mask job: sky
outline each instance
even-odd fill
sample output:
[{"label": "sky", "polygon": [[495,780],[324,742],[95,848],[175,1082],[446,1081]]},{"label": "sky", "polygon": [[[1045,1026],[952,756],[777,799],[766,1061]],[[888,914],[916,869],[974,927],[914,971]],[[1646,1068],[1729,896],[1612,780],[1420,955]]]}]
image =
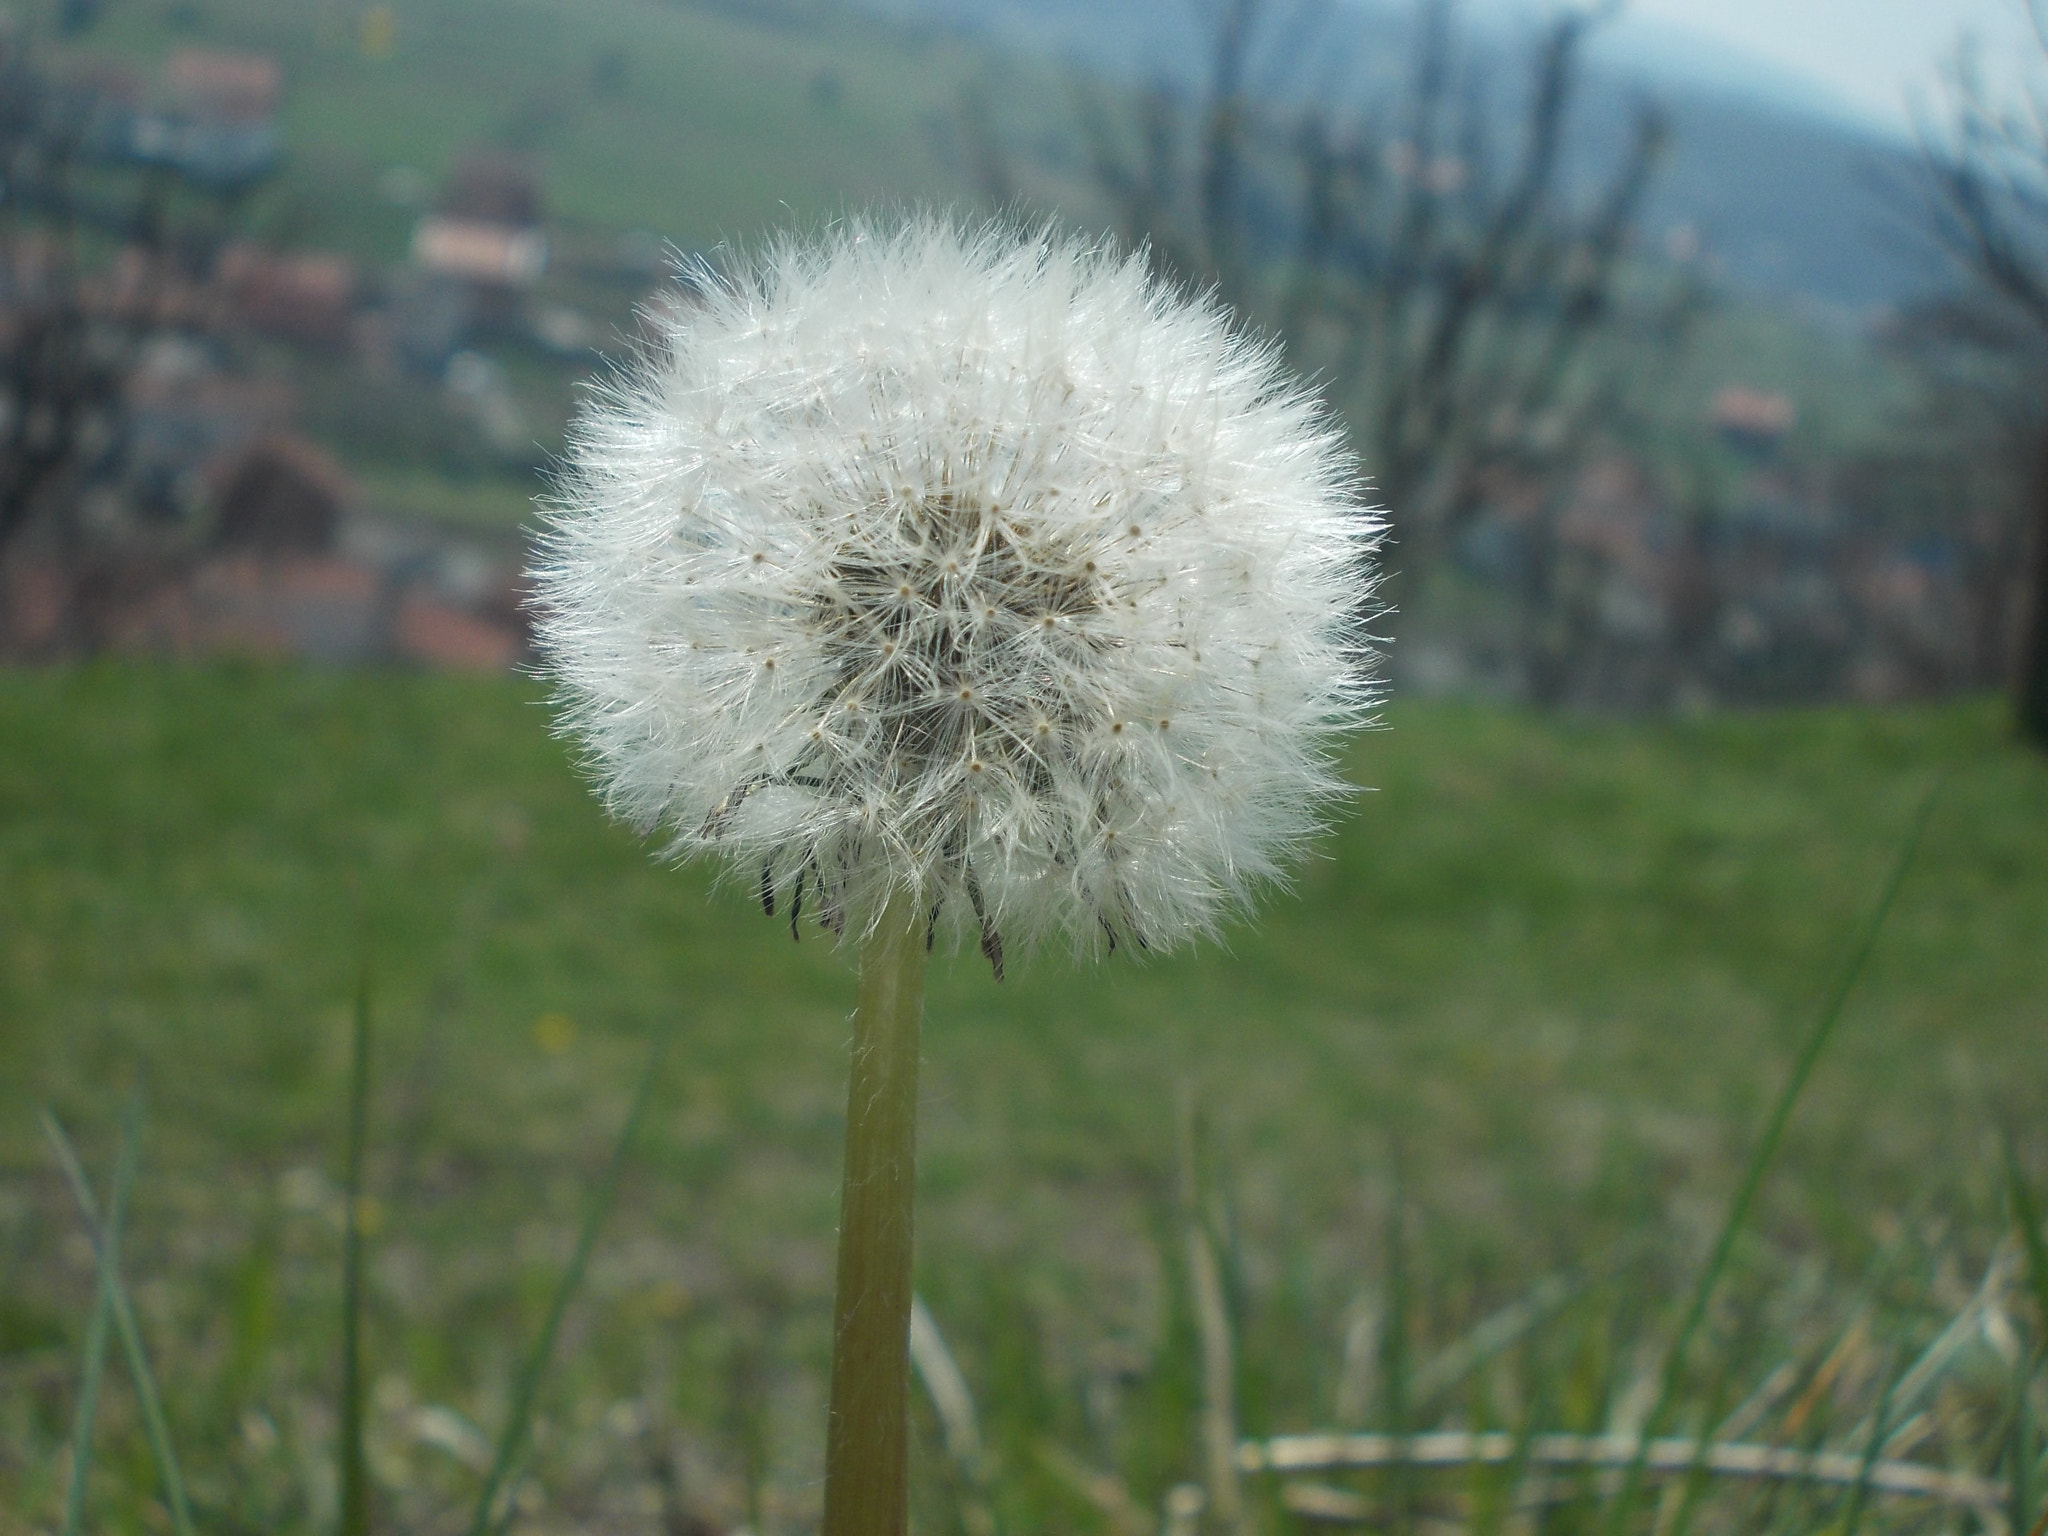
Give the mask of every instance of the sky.
[{"label": "sky", "polygon": [[[1911,102],[1938,105],[1942,65],[1954,59],[1958,37],[1967,30],[1977,35],[1996,78],[2009,88],[2021,63],[2036,65],[2034,79],[2048,83],[2048,66],[2024,19],[2023,0],[1628,0],[1620,29],[1630,43],[1676,67],[1696,62],[1719,74],[1741,69],[1740,54],[1771,69],[1775,94],[1786,94],[1808,81],[1820,105],[1898,133],[1912,130]],[[1698,59],[1686,60],[1688,43],[1705,44]]]}]

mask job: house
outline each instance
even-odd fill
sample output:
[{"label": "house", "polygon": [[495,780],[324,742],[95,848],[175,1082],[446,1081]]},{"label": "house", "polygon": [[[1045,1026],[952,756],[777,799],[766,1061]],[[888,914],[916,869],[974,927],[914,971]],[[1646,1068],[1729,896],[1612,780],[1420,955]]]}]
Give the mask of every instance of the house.
[{"label": "house", "polygon": [[433,213],[420,221],[414,232],[411,257],[425,271],[479,286],[509,289],[531,286],[544,272],[548,253],[546,234],[537,228],[523,228]]},{"label": "house", "polygon": [[182,46],[169,56],[160,75],[162,89],[171,107],[193,122],[229,125],[270,124],[275,118],[282,92],[283,76],[279,63],[268,55]]},{"label": "house", "polygon": [[443,190],[435,210],[421,220],[415,231],[412,249],[414,262],[428,272],[487,288],[512,289],[528,287],[545,271],[549,249],[542,223],[538,168],[528,157],[492,150],[472,152],[459,162]]},{"label": "house", "polygon": [[349,342],[358,289],[356,269],[348,257],[326,252],[273,253],[245,241],[226,246],[215,263],[214,283],[226,302],[230,318],[260,333],[309,345],[340,349]]},{"label": "house", "polygon": [[129,110],[114,108],[99,135],[121,159],[173,168],[196,184],[234,191],[254,183],[275,167],[280,147],[274,119],[284,83],[280,65],[268,55],[188,47],[175,50],[162,67],[151,104]]},{"label": "house", "polygon": [[145,346],[126,384],[120,464],[127,494],[136,504],[173,518],[196,512],[203,500],[204,466],[219,463],[254,440],[288,429],[297,406],[291,389],[281,381],[237,377],[222,371],[211,347],[184,336],[166,333]]},{"label": "house", "polygon": [[275,433],[245,443],[207,466],[205,476],[214,513],[213,540],[218,547],[275,553],[323,551],[333,546],[344,513],[355,498],[352,483],[338,464],[323,450],[297,434]]},{"label": "house", "polygon": [[519,329],[526,294],[545,272],[551,252],[542,222],[538,169],[530,158],[489,149],[466,155],[455,167],[431,210],[418,221],[413,234],[410,272],[399,276],[391,320],[396,353],[416,372],[438,374],[475,336]]},{"label": "house", "polygon": [[1771,454],[1796,423],[1798,410],[1785,394],[1738,385],[1727,385],[1716,391],[1709,404],[1709,419],[1724,444],[1755,459]]}]

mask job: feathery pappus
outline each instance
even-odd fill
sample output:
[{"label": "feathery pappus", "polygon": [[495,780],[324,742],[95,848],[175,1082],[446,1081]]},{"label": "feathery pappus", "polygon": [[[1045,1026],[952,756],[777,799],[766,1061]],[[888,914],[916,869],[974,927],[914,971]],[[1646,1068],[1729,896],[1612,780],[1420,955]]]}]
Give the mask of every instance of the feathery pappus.
[{"label": "feathery pappus", "polygon": [[697,298],[657,312],[658,342],[591,397],[574,426],[533,578],[543,663],[611,811],[646,831],[667,830],[670,854],[721,856],[767,906],[861,933],[893,889],[913,892],[932,920],[975,932],[1000,976],[1003,944],[1063,932],[1081,946],[1165,948],[1208,931],[1282,873],[1345,787],[1332,771],[1333,746],[1373,703],[1372,650],[1363,629],[1382,521],[1362,503],[1357,468],[1317,397],[1287,376],[1276,349],[1233,330],[1222,308],[1157,281],[1142,258],[1053,233],[918,217],[893,226],[851,221],[815,240],[785,239],[752,259],[692,272]]}]

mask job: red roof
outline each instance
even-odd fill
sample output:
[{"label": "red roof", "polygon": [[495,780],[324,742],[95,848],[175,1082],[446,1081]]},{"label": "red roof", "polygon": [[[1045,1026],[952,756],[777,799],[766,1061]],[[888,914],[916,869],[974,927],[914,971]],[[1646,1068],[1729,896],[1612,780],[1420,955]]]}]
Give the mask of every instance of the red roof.
[{"label": "red roof", "polygon": [[182,47],[172,53],[162,69],[162,85],[177,106],[194,116],[211,121],[243,123],[264,122],[275,115],[283,84],[282,68],[274,58],[262,54]]}]

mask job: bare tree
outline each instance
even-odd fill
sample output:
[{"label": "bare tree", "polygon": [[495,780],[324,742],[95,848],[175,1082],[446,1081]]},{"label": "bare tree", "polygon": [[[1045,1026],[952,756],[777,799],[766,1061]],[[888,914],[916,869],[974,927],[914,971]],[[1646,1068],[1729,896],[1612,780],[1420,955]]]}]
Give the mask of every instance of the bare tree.
[{"label": "bare tree", "polygon": [[[2017,107],[1996,106],[1967,57],[1958,68],[1947,131],[1922,135],[1932,227],[1972,280],[1974,292],[1961,309],[1990,354],[2039,361],[2048,338],[2048,94],[2048,78],[2041,79]],[[2036,416],[2025,479],[2030,523],[2026,611],[2012,682],[2016,719],[2024,736],[2048,748],[2048,417]],[[2026,0],[2036,39],[2048,61],[2048,32],[2040,0]],[[2038,401],[2042,378],[2033,373],[2027,389]],[[2031,348],[2018,342],[2019,331],[2033,338]]]},{"label": "bare tree", "polygon": [[1978,294],[1937,297],[1904,308],[1886,323],[1879,337],[1886,353],[1901,362],[1919,383],[1918,398],[1894,418],[1878,443],[1840,466],[1846,501],[1857,507],[1866,531],[1939,549],[1958,589],[1957,610],[1938,634],[1901,635],[1895,647],[1922,691],[2001,689],[2012,681],[2018,636],[2028,613],[2029,511],[2037,480],[2043,421],[2048,421],[2048,333],[2014,324],[2004,307]]},{"label": "bare tree", "polygon": [[[1098,89],[1082,89],[1078,107],[1093,176],[1128,239],[1145,244],[1162,270],[1197,285],[1213,285],[1234,308],[1273,329],[1351,423],[1411,573],[1436,563],[1504,481],[1547,492],[1531,521],[1526,580],[1528,688],[1539,696],[1556,694],[1573,630],[1555,621],[1560,595],[1552,526],[1570,467],[1583,459],[1591,433],[1617,411],[1625,368],[1615,348],[1623,257],[1668,130],[1660,111],[1639,106],[1620,152],[1598,185],[1575,184],[1565,151],[1584,41],[1598,14],[1568,13],[1537,40],[1519,98],[1492,55],[1461,45],[1451,0],[1420,0],[1405,80],[1394,90],[1359,82],[1356,55],[1328,42],[1328,5],[1215,0],[1206,74],[1194,94],[1156,87],[1124,106]],[[1674,339],[1695,293],[1671,288],[1644,309],[1647,336]],[[1288,87],[1311,55],[1321,58],[1320,80]]]},{"label": "bare tree", "polygon": [[[165,328],[159,304],[178,259],[169,209],[177,189],[190,184],[174,167],[136,162],[109,151],[108,106],[91,88],[43,72],[18,36],[0,37],[0,578],[10,557],[29,544],[57,583],[55,648],[70,650],[97,646],[104,616],[134,588],[151,585],[186,550],[188,530],[166,526],[119,492],[128,386],[146,342]],[[7,581],[0,581],[0,646],[16,636]],[[221,210],[242,188],[238,185],[198,189]],[[116,259],[87,270],[86,250],[113,247]]]},{"label": "bare tree", "polygon": [[47,492],[77,463],[82,448],[105,437],[122,378],[120,347],[88,312],[79,268],[73,175],[93,109],[88,94],[56,84],[36,69],[18,46],[0,42],[0,237],[0,550],[23,531]]}]

